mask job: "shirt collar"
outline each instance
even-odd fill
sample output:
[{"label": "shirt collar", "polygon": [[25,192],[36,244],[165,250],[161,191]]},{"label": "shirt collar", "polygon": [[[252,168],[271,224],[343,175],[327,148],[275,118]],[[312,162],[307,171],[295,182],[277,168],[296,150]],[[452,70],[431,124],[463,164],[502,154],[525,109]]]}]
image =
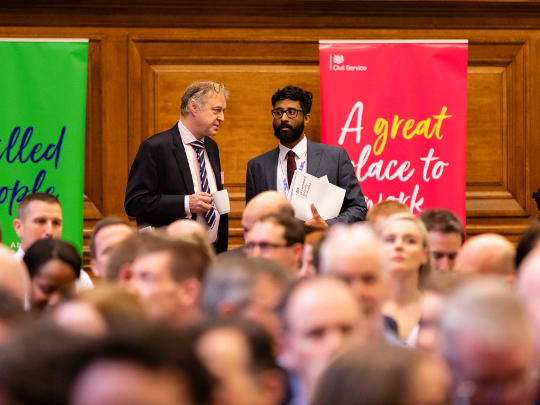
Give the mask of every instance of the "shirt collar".
[{"label": "shirt collar", "polygon": [[289,150],[291,150],[295,153],[298,158],[302,159],[306,153],[307,151],[307,139],[305,135],[306,134],[303,134],[303,138],[296,146],[291,149],[288,148],[280,143],[279,144],[279,156],[280,160],[284,160],[287,158],[286,156]]},{"label": "shirt collar", "polygon": [[[198,141],[195,137],[187,128],[182,122],[180,119],[178,122],[178,127],[182,141],[185,145],[190,144],[195,141]],[[204,139],[202,142],[204,143]]]}]

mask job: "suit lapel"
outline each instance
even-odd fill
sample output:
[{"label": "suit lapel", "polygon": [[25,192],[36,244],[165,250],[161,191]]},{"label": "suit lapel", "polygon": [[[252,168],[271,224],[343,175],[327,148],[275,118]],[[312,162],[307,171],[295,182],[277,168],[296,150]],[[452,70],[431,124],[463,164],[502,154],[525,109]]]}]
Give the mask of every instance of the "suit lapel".
[{"label": "suit lapel", "polygon": [[264,164],[265,169],[265,173],[267,182],[267,190],[277,190],[277,168],[279,156],[279,146],[277,148],[271,151],[267,156],[267,161],[265,165]]},{"label": "suit lapel", "polygon": [[223,189],[223,185],[221,181],[221,175],[219,157],[219,152],[216,143],[212,139],[206,138],[205,141],[205,146],[208,157],[213,170],[216,181],[217,190],[219,191]]},{"label": "suit lapel", "polygon": [[318,143],[313,142],[307,139],[307,167],[306,169],[308,174],[315,176],[318,170],[322,155],[322,151]]},{"label": "suit lapel", "polygon": [[177,162],[180,172],[183,181],[187,191],[188,196],[189,195],[194,193],[194,187],[191,173],[184,146],[178,129],[178,125],[175,125],[172,129],[172,135],[174,148],[173,149],[173,153]]}]

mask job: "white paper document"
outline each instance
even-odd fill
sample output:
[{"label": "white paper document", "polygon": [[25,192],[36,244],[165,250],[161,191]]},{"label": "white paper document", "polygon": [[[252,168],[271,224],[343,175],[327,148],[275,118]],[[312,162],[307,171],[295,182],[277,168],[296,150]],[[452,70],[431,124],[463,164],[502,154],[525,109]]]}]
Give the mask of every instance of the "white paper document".
[{"label": "white paper document", "polygon": [[314,204],[319,214],[325,220],[333,218],[339,215],[345,195],[346,190],[330,183],[325,179],[321,179],[306,173],[296,170],[292,182],[291,190],[287,196],[295,211],[295,217],[303,221],[307,221],[312,219],[311,204]]}]

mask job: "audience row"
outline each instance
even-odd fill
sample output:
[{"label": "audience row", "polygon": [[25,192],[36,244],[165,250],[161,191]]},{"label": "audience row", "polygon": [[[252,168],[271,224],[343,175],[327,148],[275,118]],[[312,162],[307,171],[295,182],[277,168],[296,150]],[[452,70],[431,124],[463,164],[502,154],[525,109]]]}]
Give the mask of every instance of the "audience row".
[{"label": "audience row", "polygon": [[492,233],[466,238],[460,220],[448,210],[426,210],[417,219],[398,201],[386,201],[375,205],[368,213],[366,223],[336,224],[324,232],[305,233],[288,200],[277,192],[266,191],[249,201],[241,218],[246,241],[243,246],[216,256],[202,224],[189,220],[179,220],[163,229],[139,233],[122,218],[109,217],[97,222],[89,239],[93,283],[86,276],[79,253],[70,243],[61,240],[62,212],[59,201],[45,193],[33,193],[21,200],[14,226],[22,245],[15,255],[7,248],[0,249],[0,404],[144,405],[148,404],[255,405],[499,404],[528,405],[539,403],[537,373],[540,363],[540,222],[535,220],[520,239],[517,249],[504,237]]}]

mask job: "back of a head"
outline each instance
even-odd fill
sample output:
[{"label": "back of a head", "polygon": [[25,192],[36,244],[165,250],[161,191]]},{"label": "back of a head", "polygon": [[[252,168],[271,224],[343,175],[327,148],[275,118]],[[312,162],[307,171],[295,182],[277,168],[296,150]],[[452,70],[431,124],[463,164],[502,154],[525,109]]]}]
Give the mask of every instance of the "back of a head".
[{"label": "back of a head", "polygon": [[208,316],[214,316],[218,315],[219,305],[224,302],[234,305],[239,310],[248,305],[252,298],[253,290],[258,275],[263,273],[268,275],[276,282],[284,286],[289,282],[289,275],[287,271],[274,262],[263,258],[253,258],[235,257],[218,260],[208,271],[204,279],[201,297],[202,306]]},{"label": "back of a head", "polygon": [[0,340],[4,338],[6,331],[13,325],[24,317],[25,313],[23,301],[12,293],[9,289],[0,286]]},{"label": "back of a head", "polygon": [[106,322],[109,329],[114,330],[122,330],[128,328],[134,323],[141,323],[147,320],[147,315],[142,305],[136,296],[128,292],[123,288],[111,283],[102,283],[91,290],[85,290],[78,294],[78,300],[88,303],[97,309]]},{"label": "back of a head", "polygon": [[217,316],[220,303],[227,302],[233,304],[238,308],[242,308],[248,304],[250,299],[251,291],[255,282],[255,270],[252,259],[240,257],[218,260],[208,271],[203,281],[203,285],[201,295],[201,301],[203,309],[208,316]]},{"label": "back of a head", "polygon": [[80,274],[82,263],[81,257],[74,246],[67,242],[57,239],[42,239],[35,242],[27,251],[23,259],[28,269],[31,278],[33,278],[36,274],[41,266],[50,260],[56,259],[68,264],[78,278]]},{"label": "back of a head", "polygon": [[107,281],[114,282],[118,281],[118,277],[122,268],[125,264],[132,263],[136,256],[139,249],[143,245],[143,240],[146,234],[135,233],[135,234],[122,241],[111,250],[109,261],[104,278]]},{"label": "back of a head", "polygon": [[148,254],[164,252],[170,254],[170,268],[172,277],[176,282],[181,282],[188,278],[195,278],[200,281],[203,279],[207,268],[210,265],[212,258],[202,249],[198,245],[180,240],[173,240],[157,235],[149,235],[145,237],[146,240],[139,249],[137,254],[137,258]]},{"label": "back of a head", "polygon": [[273,347],[272,337],[264,327],[257,323],[248,319],[243,318],[225,319],[212,318],[208,319],[192,328],[191,332],[197,341],[207,334],[214,331],[230,329],[235,330],[242,334],[248,346],[250,358],[249,359],[249,370],[253,373],[255,378],[266,371],[271,370],[278,369],[274,352]]},{"label": "back of a head", "polygon": [[[42,405],[77,403],[74,398],[88,382],[87,371],[104,361],[112,365],[131,365],[150,372],[165,372],[184,383],[186,390],[181,391],[188,396],[185,403],[206,405],[210,403],[213,381],[196,356],[188,338],[167,328],[138,325],[137,329],[119,334],[114,334],[95,339],[75,335],[49,325],[36,324],[12,338],[10,344],[0,350],[0,385],[18,405]],[[105,387],[100,387],[90,386],[89,389],[104,395],[102,390],[121,384],[111,377]],[[115,398],[109,398],[108,403],[115,403]],[[102,395],[101,401],[106,401]],[[146,386],[140,389],[150,388]]]},{"label": "back of a head", "polygon": [[521,263],[529,253],[531,251],[537,247],[540,240],[540,217],[536,218],[522,234],[518,243],[516,251],[515,262],[516,269],[519,269]]},{"label": "back of a head", "polygon": [[487,233],[475,236],[467,240],[457,258],[455,266],[455,270],[459,272],[481,274],[504,276],[509,276],[513,277],[515,273],[515,248],[507,239],[500,235]]},{"label": "back of a head", "polygon": [[[207,257],[212,261],[214,260],[216,255],[213,246],[208,239],[206,232],[204,234],[196,233],[181,233],[170,236],[174,240],[178,240],[193,244],[197,246],[200,250],[204,252]],[[190,222],[196,222],[191,220],[190,220]]]},{"label": "back of a head", "polygon": [[410,403],[410,384],[412,370],[420,358],[420,354],[402,347],[377,344],[369,344],[364,346],[355,346],[345,351],[332,362],[322,376],[312,403],[316,405],[405,405]]},{"label": "back of a head", "polygon": [[279,214],[288,215],[294,217],[294,209],[286,197],[274,190],[269,190],[259,194],[249,201],[244,210],[242,217],[242,225],[245,231],[249,231],[251,227],[256,221],[265,216],[271,214]]},{"label": "back of a head", "polygon": [[410,209],[406,205],[394,200],[386,200],[380,202],[376,204],[370,209],[366,215],[366,221],[370,222],[375,224],[380,223],[392,215],[399,213],[410,213]]},{"label": "back of a head", "polygon": [[188,337],[163,327],[146,327],[139,331],[131,333],[114,334],[98,341],[89,348],[84,348],[78,353],[74,363],[71,398],[74,397],[85,382],[81,381],[86,371],[99,361],[104,360],[112,363],[123,364],[129,363],[142,368],[156,372],[161,371],[172,373],[185,384],[182,394],[188,396],[183,398],[177,398],[178,401],[184,400],[189,404],[210,404],[213,385],[213,380],[198,359]]},{"label": "back of a head", "polygon": [[471,281],[457,289],[448,300],[441,317],[441,345],[442,351],[449,364],[459,366],[464,360],[459,351],[459,341],[464,336],[473,339],[487,347],[506,347],[518,343],[530,344],[531,341],[529,331],[522,308],[516,299],[508,284],[499,279],[489,278],[484,278]]},{"label": "back of a head", "polygon": [[444,209],[434,209],[432,210],[426,210],[420,213],[420,218],[424,223],[428,232],[457,233],[461,236],[462,244],[464,240],[464,231],[462,223],[456,215],[452,211]]},{"label": "back of a head", "polygon": [[340,267],[340,263],[344,257],[353,258],[368,255],[375,255],[379,261],[382,269],[385,267],[386,257],[382,248],[381,243],[376,233],[369,227],[362,224],[353,224],[336,226],[329,230],[320,249],[320,258],[319,267],[322,274],[333,274],[334,268]]}]

